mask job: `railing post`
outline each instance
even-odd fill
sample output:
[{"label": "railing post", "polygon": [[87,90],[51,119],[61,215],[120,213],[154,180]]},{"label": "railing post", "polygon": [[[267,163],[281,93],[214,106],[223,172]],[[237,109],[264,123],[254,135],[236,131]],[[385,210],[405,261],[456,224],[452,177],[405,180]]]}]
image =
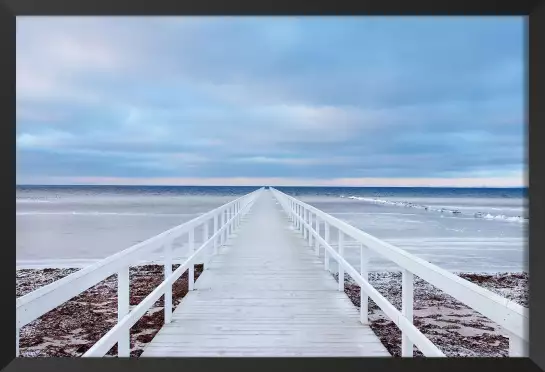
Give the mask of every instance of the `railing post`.
[{"label": "railing post", "polygon": [[231,208],[231,230],[230,228],[231,234],[234,232],[235,226],[235,204],[233,204]]},{"label": "railing post", "polygon": [[313,244],[312,245],[313,240],[312,227],[314,217],[312,213],[309,210],[308,215],[308,220],[309,225],[308,234],[308,243],[311,248]]},{"label": "railing post", "polygon": [[236,224],[237,230],[240,225],[240,202],[237,202],[236,207],[237,218],[236,219]]},{"label": "railing post", "polygon": [[306,241],[308,234],[307,222],[308,224],[308,210],[304,208],[303,211],[303,219],[304,223],[303,228],[303,236]]},{"label": "railing post", "polygon": [[310,210],[307,209],[306,221],[305,221],[307,225],[307,239],[309,239],[310,241],[311,231],[311,214]]},{"label": "railing post", "polygon": [[303,208],[300,204],[299,207],[299,232],[302,234],[304,234],[304,228],[303,223],[304,213]]},{"label": "railing post", "polygon": [[[118,278],[118,323],[129,313],[130,306],[129,299],[130,301],[129,272],[129,267],[125,266],[119,270],[117,274]],[[118,343],[118,357],[130,357],[130,328],[120,336]]]},{"label": "railing post", "polygon": [[299,205],[297,204],[295,204],[295,209],[294,213],[296,217],[296,230],[299,231],[300,229],[299,212]]},{"label": "railing post", "polygon": [[[360,273],[363,278],[368,282],[368,272],[369,252],[368,248],[362,244],[360,248]],[[360,322],[365,325],[369,323],[368,318],[368,295],[364,292],[363,287],[360,287]]]},{"label": "railing post", "polygon": [[[402,269],[402,315],[408,319],[412,324],[413,320],[413,295],[414,277],[412,273],[405,269]],[[413,344],[402,330],[402,357],[413,357]]]},{"label": "railing post", "polygon": [[[223,209],[220,213],[220,229],[223,229],[225,222],[225,215]],[[219,243],[221,247],[224,243],[224,230],[222,230],[219,237]]]},{"label": "railing post", "polygon": [[231,217],[231,207],[233,206],[229,206],[226,211],[226,222],[227,226],[226,231],[227,231],[226,236],[226,241],[228,238],[231,234],[231,225],[230,221]]},{"label": "railing post", "polygon": [[298,219],[296,218],[297,214],[297,206],[293,201],[293,211],[292,211],[294,219],[294,224],[296,231],[298,228]]},{"label": "railing post", "polygon": [[301,233],[303,236],[304,238],[305,234],[305,228],[304,224],[305,220],[305,211],[303,206],[300,206],[301,212]]},{"label": "railing post", "polygon": [[296,213],[295,211],[297,218],[297,231],[300,232],[300,219],[299,221],[300,213],[300,207],[297,203],[296,208]]},{"label": "railing post", "polygon": [[228,225],[229,217],[228,212],[229,214],[228,208],[226,208],[224,212],[225,213],[225,217],[224,224],[225,222],[224,237],[224,245],[227,241],[229,236],[228,233],[229,223]]},{"label": "railing post", "polygon": [[17,326],[16,328],[16,357],[19,357],[20,353],[19,347],[20,339],[20,330]]},{"label": "railing post", "polygon": [[[164,302],[164,323],[167,324],[171,322],[172,316],[172,285],[170,285],[165,289]],[[165,250],[164,255],[165,256],[164,263],[164,277],[166,281],[172,274],[172,242],[170,241],[165,244],[164,249]]]},{"label": "railing post", "polygon": [[[218,214],[215,214],[214,217],[213,234],[215,235],[218,231]],[[218,252],[218,236],[215,236],[213,244],[214,250],[214,254],[215,256]]]},{"label": "railing post", "polygon": [[301,205],[299,205],[299,231],[302,236],[304,234],[303,227],[303,218],[304,214],[303,209]]},{"label": "railing post", "polygon": [[229,236],[229,223],[228,225],[229,217],[229,211],[227,207],[224,212],[225,213],[225,217],[224,221],[225,225],[224,236],[224,245],[227,241]]},{"label": "railing post", "polygon": [[291,223],[293,221],[292,214],[292,201],[290,200],[288,200],[288,204],[289,210],[288,215],[288,219]]},{"label": "railing post", "polygon": [[[320,220],[318,217],[318,215],[316,215],[315,218],[315,226],[317,235],[320,236]],[[315,253],[318,257],[320,252],[319,247],[320,247],[318,239],[315,239]]]},{"label": "railing post", "polygon": [[507,332],[509,339],[509,357],[526,357],[529,355],[528,350],[528,343],[523,339],[509,332]]},{"label": "railing post", "polygon": [[294,219],[293,218],[293,201],[290,200],[289,203],[290,201],[290,220],[293,224]]},{"label": "railing post", "polygon": [[[188,271],[188,291],[192,291],[194,288],[194,262],[189,266]],[[190,256],[194,253],[195,249],[194,244],[194,228],[190,228],[188,235],[189,245],[189,256]]]},{"label": "railing post", "polygon": [[[203,223],[203,243],[204,245],[207,241],[209,237],[209,220],[208,220]],[[210,248],[209,244],[204,250],[205,253],[206,263],[203,268],[205,270],[209,269],[207,268],[208,264],[210,260],[210,256],[211,256],[209,252]],[[203,264],[205,260],[203,258]]]},{"label": "railing post", "polygon": [[236,231],[237,225],[237,203],[234,203],[233,208],[233,227],[232,231]]},{"label": "railing post", "polygon": [[230,206],[229,211],[229,218],[230,222],[229,229],[229,235],[232,235],[234,226],[233,224],[234,210],[234,204]]},{"label": "railing post", "polygon": [[[324,249],[325,253],[324,254],[324,264],[325,270],[330,271],[330,260],[328,251],[325,247]],[[324,228],[325,228],[324,235],[324,239],[328,245],[330,241],[330,227],[328,223],[326,221],[325,224]]]},{"label": "railing post", "polygon": [[[338,290],[344,292],[344,268],[340,262],[338,262],[338,278],[339,276],[338,283]],[[344,233],[340,230],[338,230],[338,252],[342,259],[343,258],[344,252]]]}]

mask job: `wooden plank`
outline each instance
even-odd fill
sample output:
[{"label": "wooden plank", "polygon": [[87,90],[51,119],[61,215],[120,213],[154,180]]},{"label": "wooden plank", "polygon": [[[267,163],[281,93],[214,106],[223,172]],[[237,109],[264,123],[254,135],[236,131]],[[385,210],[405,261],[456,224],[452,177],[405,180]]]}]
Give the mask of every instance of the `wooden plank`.
[{"label": "wooden plank", "polygon": [[359,312],[344,293],[337,291],[337,284],[330,273],[323,270],[323,264],[304,240],[303,236],[289,227],[288,218],[274,200],[270,192],[263,192],[246,218],[242,221],[238,231],[209,263],[209,267],[195,283],[194,290],[187,295],[173,313],[171,323],[165,325],[143,352],[142,357],[225,356],[390,356],[378,338],[367,325],[361,325]]}]

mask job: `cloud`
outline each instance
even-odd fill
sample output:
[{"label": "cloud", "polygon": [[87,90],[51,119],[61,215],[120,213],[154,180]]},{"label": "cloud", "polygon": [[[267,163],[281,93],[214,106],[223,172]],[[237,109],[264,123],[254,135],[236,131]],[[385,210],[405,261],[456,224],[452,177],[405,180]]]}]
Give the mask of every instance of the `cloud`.
[{"label": "cloud", "polygon": [[330,164],[345,165],[350,163],[354,163],[358,160],[357,158],[341,157],[333,157],[326,159],[318,158],[310,158],[270,157],[259,156],[255,157],[242,158],[234,159],[235,162],[249,163],[262,164],[277,164],[295,166],[321,166],[325,164],[330,165]]},{"label": "cloud", "polygon": [[524,18],[420,18],[251,17],[243,18],[188,17],[18,17],[17,52],[17,174],[21,177],[106,177],[216,179],[243,177],[320,180],[325,179],[412,179],[505,177],[525,169],[524,38]]},{"label": "cloud", "polygon": [[69,133],[62,132],[58,131],[51,131],[40,135],[25,133],[18,135],[16,139],[16,144],[17,148],[24,150],[25,149],[46,149],[60,147],[73,140],[75,137]]}]

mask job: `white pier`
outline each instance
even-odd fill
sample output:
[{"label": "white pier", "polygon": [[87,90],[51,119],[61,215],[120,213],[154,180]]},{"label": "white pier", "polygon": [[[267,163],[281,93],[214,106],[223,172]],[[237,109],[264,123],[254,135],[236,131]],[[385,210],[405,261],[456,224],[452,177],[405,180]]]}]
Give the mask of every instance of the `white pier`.
[{"label": "white pier", "polygon": [[369,326],[360,324],[359,313],[344,292],[339,292],[337,283],[302,238],[291,229],[287,217],[270,192],[265,192],[256,201],[236,233],[218,255],[213,257],[207,268],[195,283],[195,290],[187,295],[173,314],[172,322],[164,326],[146,348],[142,356],[386,356],[390,355]]},{"label": "white pier", "polygon": [[[509,356],[528,356],[528,309],[374,237],[340,220],[277,190],[261,188],[183,224],[122,251],[17,299],[16,343],[18,352],[20,328],[74,297],[113,274],[118,275],[118,323],[82,356],[87,357],[102,357],[117,343],[119,357],[130,356],[129,333],[131,328],[161,297],[165,296],[164,325],[143,352],[142,357],[251,356],[356,356],[391,356],[368,325],[367,299],[371,298],[402,332],[402,357],[412,357],[414,345],[426,356],[441,357],[444,353],[413,325],[413,282],[416,275],[500,325],[509,336]],[[165,268],[165,280],[137,306],[129,309],[129,267],[143,261],[155,251],[161,251]],[[398,310],[367,281],[369,252],[378,254],[399,266],[402,273],[402,310]],[[362,308],[359,312],[344,292],[344,281],[337,282],[330,273],[330,264],[334,261],[339,268],[341,278],[347,273],[360,287]],[[186,270],[189,274],[189,292],[174,310],[172,304],[172,285]],[[189,257],[173,272],[172,246],[180,238],[188,240]],[[356,270],[343,256],[347,243],[360,245],[360,270]],[[204,262],[205,271],[194,281],[194,264]],[[198,229],[202,244],[195,247],[195,233]],[[335,242],[329,237],[332,229],[337,231]]]}]

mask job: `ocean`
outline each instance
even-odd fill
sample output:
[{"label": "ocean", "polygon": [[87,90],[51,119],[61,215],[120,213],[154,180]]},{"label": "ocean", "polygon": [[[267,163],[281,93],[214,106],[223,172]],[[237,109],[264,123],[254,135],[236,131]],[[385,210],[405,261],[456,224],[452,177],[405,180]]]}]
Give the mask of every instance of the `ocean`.
[{"label": "ocean", "polygon": [[[296,187],[276,187],[281,191],[298,198],[364,231],[450,271],[483,272],[527,271],[527,189],[472,188]],[[237,197],[252,191],[257,187],[143,186],[16,186],[16,255],[18,268],[83,266],[110,255],[196,217]],[[395,270],[396,266],[376,256],[371,259],[373,270]],[[359,260],[359,246],[347,246],[346,253],[349,261],[357,267]],[[175,248],[175,257],[181,259],[186,256],[184,241],[180,241]],[[196,231],[197,242],[201,235]]]}]

